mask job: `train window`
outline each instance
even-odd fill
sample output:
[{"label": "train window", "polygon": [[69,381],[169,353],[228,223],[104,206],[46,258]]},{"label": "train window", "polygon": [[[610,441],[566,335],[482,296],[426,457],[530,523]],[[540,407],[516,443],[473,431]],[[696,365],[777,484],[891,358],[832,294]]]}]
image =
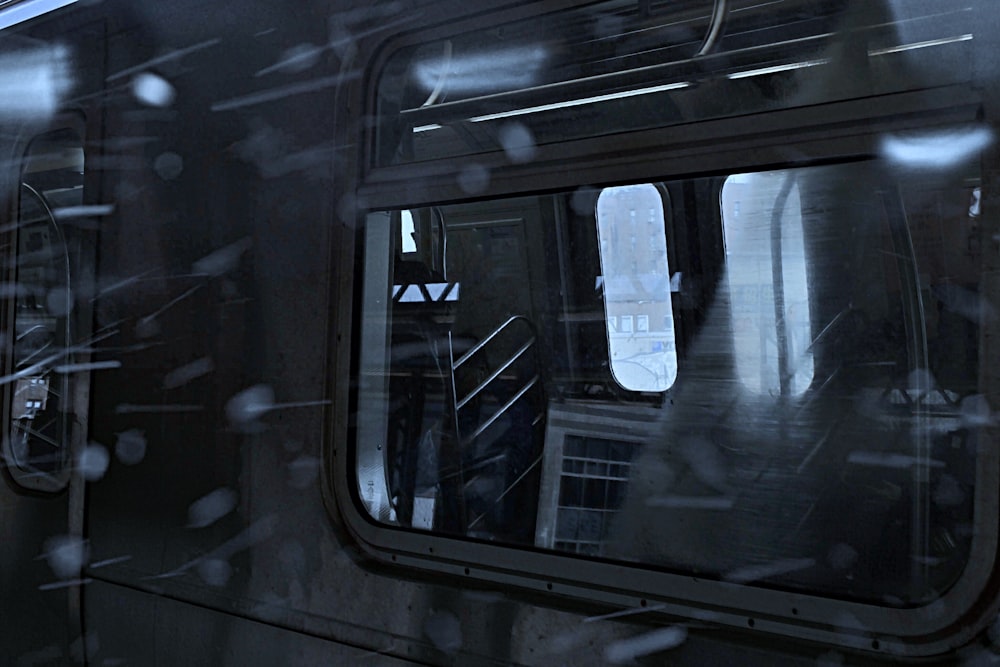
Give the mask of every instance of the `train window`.
[{"label": "train window", "polygon": [[501,151],[514,163],[530,161],[538,146],[571,139],[844,100],[863,95],[898,92],[972,79],[973,12],[961,2],[867,3],[864,9],[844,0],[730,1],[721,15],[713,12],[713,2],[629,2],[609,0],[399,49],[385,64],[377,89],[378,131],[374,167]]},{"label": "train window", "polygon": [[795,170],[733,175],[726,179],[721,196],[727,272],[730,293],[737,374],[745,386],[758,393],[799,395],[810,385],[814,373],[805,251],[800,199]]},{"label": "train window", "polygon": [[[662,196],[655,186],[647,184],[603,189],[597,204],[597,222],[611,373],[618,384],[629,390],[659,392],[669,388],[677,377],[677,366]],[[650,316],[657,327],[650,331]]]},{"label": "train window", "polygon": [[[369,212],[362,234],[356,488],[368,516],[380,524],[429,534],[540,548],[694,574],[706,580],[772,586],[884,606],[914,607],[936,601],[961,579],[984,519],[975,512],[977,482],[984,387],[979,372],[986,303],[980,303],[980,228],[969,212],[981,184],[977,164],[970,160],[939,178],[932,170],[890,170],[880,160],[608,188],[584,207],[577,191],[410,210],[414,220],[439,220],[445,258],[428,255],[419,270],[395,250],[397,211]],[[622,257],[641,280],[645,260],[668,285],[662,238],[683,238],[688,250],[670,255],[679,279],[670,308],[643,308],[611,300],[613,237],[630,248],[632,235],[650,252]],[[614,364],[614,337],[666,332],[675,321],[676,358],[662,363],[657,393],[631,387]],[[690,194],[668,216],[658,212],[673,188]],[[430,284],[460,286],[457,299],[432,298]],[[421,284],[421,299],[400,299],[397,285]]]},{"label": "train window", "polygon": [[416,231],[412,214],[405,210],[401,212],[401,250],[403,254],[417,253]]},{"label": "train window", "polygon": [[13,477],[21,484],[37,490],[57,490],[65,484],[71,465],[71,445],[76,409],[74,363],[79,355],[72,344],[81,327],[77,310],[73,274],[80,268],[74,265],[81,257],[82,233],[84,153],[82,140],[77,132],[63,128],[33,139],[24,157],[20,186],[17,224],[7,230],[8,285],[14,287],[5,294],[2,325],[7,356],[4,417],[4,454]]}]

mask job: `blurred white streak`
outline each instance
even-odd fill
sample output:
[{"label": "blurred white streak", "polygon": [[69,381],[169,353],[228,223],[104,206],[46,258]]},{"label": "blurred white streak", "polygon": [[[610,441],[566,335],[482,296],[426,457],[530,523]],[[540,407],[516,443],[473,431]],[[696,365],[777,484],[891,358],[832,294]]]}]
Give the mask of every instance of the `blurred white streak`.
[{"label": "blurred white streak", "polygon": [[686,88],[692,85],[688,82],[676,82],[644,88],[577,99],[489,114],[469,118],[469,122],[483,122],[532,114],[555,110],[600,103],[610,101]]},{"label": "blurred white streak", "polygon": [[735,583],[747,583],[810,568],[815,565],[815,560],[811,558],[801,558],[799,559],[786,559],[763,564],[751,565],[735,569],[724,576],[723,580]]},{"label": "blurred white streak", "polygon": [[85,205],[56,208],[52,210],[54,218],[59,221],[63,221],[76,218],[87,217],[98,217],[110,215],[115,211],[115,204],[104,204],[102,205]]},{"label": "blurred white streak", "polygon": [[212,105],[211,110],[215,112],[224,111],[255,105],[286,98],[293,95],[303,94],[337,86],[360,77],[360,71],[353,71],[338,75],[318,78],[303,82],[250,94],[221,102]]},{"label": "blurred white streak", "polygon": [[643,656],[675,648],[683,644],[687,637],[687,629],[678,625],[660,629],[627,639],[611,642],[605,647],[604,656],[607,661],[613,664],[622,664]]},{"label": "blurred white streak", "polygon": [[272,388],[267,385],[259,384],[250,387],[234,395],[226,405],[226,414],[232,424],[237,425],[244,425],[252,423],[274,408],[275,402],[275,396]]},{"label": "blurred white streak", "polygon": [[804,61],[743,71],[729,74],[727,78],[733,80],[748,78],[801,69],[825,65],[829,63],[829,59],[824,58],[808,61]]},{"label": "blurred white streak", "polygon": [[325,48],[311,44],[299,44],[285,51],[279,61],[272,65],[256,72],[254,77],[260,77],[275,72],[283,71],[289,73],[296,73],[304,71],[312,67],[317,63]]},{"label": "blurred white streak", "polygon": [[141,333],[144,329],[148,329],[149,325],[153,323],[155,319],[178,303],[182,301],[201,289],[202,285],[200,284],[187,290],[177,297],[172,300],[150,315],[142,317],[137,323],[137,332]]},{"label": "blurred white streak", "polygon": [[209,275],[215,277],[222,275],[236,268],[240,258],[252,245],[251,237],[246,237],[221,248],[196,261],[192,266],[192,272]]},{"label": "blurred white streak", "polygon": [[993,132],[985,127],[974,127],[904,136],[884,136],[881,143],[881,152],[889,162],[899,166],[917,169],[949,169],[957,166],[988,146],[994,139]]},{"label": "blurred white streak", "polygon": [[[255,522],[235,536],[207,554],[187,562],[173,570],[157,575],[143,578],[149,580],[172,578],[184,575],[189,570],[205,561],[220,560],[227,560],[237,553],[247,549],[269,538],[273,533],[278,522],[278,515],[270,514]],[[208,566],[210,571],[212,566]]]},{"label": "blurred white streak", "polygon": [[650,612],[658,611],[667,608],[667,604],[658,604],[653,606],[643,607],[638,607],[632,608],[597,616],[587,617],[581,622],[588,623],[613,619],[635,615]]},{"label": "blurred white streak", "polygon": [[900,46],[869,50],[869,56],[878,56],[939,46],[966,41],[970,41],[974,39],[974,34],[968,34],[919,42],[899,45]]},{"label": "blurred white streak", "polygon": [[262,428],[256,421],[269,412],[276,409],[310,407],[327,405],[331,402],[327,400],[316,400],[276,403],[273,389],[269,385],[259,384],[250,387],[234,395],[226,405],[226,415],[233,426],[255,430]]},{"label": "blurred white streak", "polygon": [[203,357],[177,368],[170,372],[164,377],[163,386],[166,389],[173,389],[184,385],[198,378],[211,373],[214,369],[214,365],[210,357]]},{"label": "blurred white streak", "polygon": [[53,370],[57,373],[66,374],[88,371],[115,369],[122,367],[121,362],[116,360],[110,360],[108,361],[102,361],[86,363],[66,364],[55,366]]},{"label": "blurred white streak", "polygon": [[91,301],[95,301],[101,297],[128,286],[132,285],[139,281],[139,279],[152,273],[156,270],[154,268],[149,270],[118,281],[101,289]]},{"label": "blurred white streak", "polygon": [[198,528],[207,527],[235,509],[238,503],[238,495],[234,490],[227,488],[221,488],[213,491],[192,503],[188,510],[189,528]]},{"label": "blurred white streak", "polygon": [[2,30],[75,3],[78,0],[29,0],[16,4],[0,11],[0,30]]},{"label": "blurred white streak", "polygon": [[89,578],[85,578],[81,579],[76,579],[57,582],[41,585],[37,589],[43,591],[53,590],[63,588],[85,585],[91,583],[93,580]]},{"label": "blurred white streak", "polygon": [[198,43],[192,46],[173,51],[140,64],[120,71],[112,74],[107,77],[108,82],[169,62],[179,59],[189,54],[221,43],[222,39],[216,38]]},{"label": "blurred white streak", "polygon": [[56,113],[71,85],[67,50],[60,45],[29,50],[24,50],[0,55],[0,90],[4,91],[0,99],[0,118],[9,117],[23,118],[34,121],[44,121]]},{"label": "blurred white streak", "polygon": [[548,56],[546,50],[539,46],[501,49],[477,54],[457,56],[453,53],[426,59],[416,64],[414,69],[416,78],[422,88],[429,93],[433,91],[445,80],[444,90],[450,93],[472,93],[504,89],[529,87],[534,84]]},{"label": "blurred white streak", "polygon": [[95,569],[126,562],[132,559],[131,554],[122,556],[106,559],[92,563],[88,566],[91,569]]}]

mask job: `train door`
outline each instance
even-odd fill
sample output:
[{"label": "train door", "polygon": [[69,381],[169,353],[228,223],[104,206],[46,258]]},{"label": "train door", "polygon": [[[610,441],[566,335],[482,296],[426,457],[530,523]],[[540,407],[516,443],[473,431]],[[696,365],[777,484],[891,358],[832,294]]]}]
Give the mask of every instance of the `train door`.
[{"label": "train door", "polygon": [[[100,186],[90,166],[88,141],[96,138],[96,115],[68,101],[74,89],[99,82],[103,59],[92,49],[72,53],[64,41],[23,39],[0,33],[0,69],[4,74],[5,97],[0,102],[0,277],[0,352],[3,370],[0,379],[0,442],[2,465],[0,488],[0,523],[7,538],[0,540],[0,597],[18,601],[18,623],[0,626],[0,643],[6,656],[30,665],[40,661],[83,660],[87,650],[80,618],[80,586],[87,555],[82,516],[85,480],[108,465],[103,450],[84,457],[88,426],[91,293],[100,207],[94,205]],[[82,43],[98,43],[93,26],[79,30]]]}]

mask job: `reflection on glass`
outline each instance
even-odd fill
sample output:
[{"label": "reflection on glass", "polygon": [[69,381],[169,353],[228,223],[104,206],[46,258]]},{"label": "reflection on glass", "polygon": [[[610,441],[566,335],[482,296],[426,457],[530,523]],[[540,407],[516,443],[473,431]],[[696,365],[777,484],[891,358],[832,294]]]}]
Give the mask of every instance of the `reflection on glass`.
[{"label": "reflection on glass", "polygon": [[722,189],[723,226],[726,251],[726,266],[733,322],[733,341],[737,372],[744,385],[758,393],[797,395],[805,391],[813,379],[813,357],[810,350],[811,334],[806,262],[799,191],[793,172],[764,172],[729,176]]},{"label": "reflection on glass", "polygon": [[[973,535],[986,529],[973,512],[980,453],[991,441],[979,342],[995,332],[995,309],[981,298],[983,230],[968,214],[981,180],[975,163],[963,164],[945,178],[930,171],[896,177],[875,161],[606,189],[586,207],[568,193],[436,207],[447,262],[428,253],[415,268],[393,234],[396,212],[371,212],[365,225],[357,485],[369,514],[383,524],[629,562],[749,585],[762,584],[894,606],[917,606],[935,600],[957,582],[973,555]],[[617,362],[657,357],[648,340],[668,332],[673,356],[667,369],[637,367],[670,391],[652,392],[632,384]],[[461,283],[459,299],[402,299],[396,285],[420,286]],[[663,215],[666,190],[689,193],[671,215]],[[679,244],[670,268],[686,279],[669,281],[665,237]],[[429,219],[430,211],[413,209],[413,220]]]}]

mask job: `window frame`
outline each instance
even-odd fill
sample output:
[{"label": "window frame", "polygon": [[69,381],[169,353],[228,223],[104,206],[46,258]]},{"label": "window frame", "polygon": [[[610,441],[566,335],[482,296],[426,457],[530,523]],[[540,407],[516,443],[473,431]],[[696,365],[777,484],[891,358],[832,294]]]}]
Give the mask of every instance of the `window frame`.
[{"label": "window frame", "polygon": [[[639,610],[654,606],[662,615],[709,621],[719,625],[897,656],[937,655],[971,639],[996,618],[1000,577],[996,561],[1000,491],[995,481],[1000,465],[1000,447],[981,447],[976,460],[975,532],[968,565],[957,583],[930,605],[905,609],[848,601],[812,594],[698,578],[643,566],[453,537],[379,524],[369,517],[359,496],[356,469],[359,445],[353,423],[358,397],[347,381],[337,380],[338,413],[328,445],[327,501],[367,555],[388,564],[552,595],[574,601]],[[875,157],[879,137],[885,133],[924,129],[974,121],[981,113],[982,98],[972,87],[961,82],[928,90],[900,92],[825,104],[821,119],[809,108],[787,108],[665,128],[641,130],[538,147],[534,162],[511,166],[500,151],[474,156],[493,173],[488,189],[475,198],[527,195],[577,187],[665,181],[689,177],[748,172]],[[348,235],[355,261],[359,261],[366,213],[471,201],[454,180],[468,159],[446,158],[399,166],[373,167],[374,131],[370,127],[358,156],[362,165],[354,196],[354,233]],[[366,76],[357,84],[363,110],[374,109],[378,70],[395,49],[451,33],[523,17],[527,11],[543,11],[532,3],[510,11],[508,15],[480,17],[417,31],[377,46]],[[361,281],[355,264],[350,264],[353,299],[343,299],[335,316],[345,323],[338,331],[351,339],[332,368],[357,379]]]},{"label": "window frame", "polygon": [[[16,383],[5,383],[0,391],[0,429],[0,446],[5,474],[21,489],[46,494],[60,493],[69,486],[78,449],[77,442],[86,435],[87,417],[75,412],[76,407],[89,404],[89,372],[81,373],[66,385],[72,388],[66,400],[71,412],[66,415],[69,422],[68,435],[69,441],[62,444],[67,453],[66,464],[59,471],[52,473],[21,466],[11,448],[10,435],[11,406]],[[89,190],[88,183],[92,171],[86,168],[89,150],[87,144],[87,120],[80,112],[62,112],[43,126],[30,128],[30,134],[19,139],[12,153],[18,157],[10,162],[18,166],[14,178],[18,195],[12,198],[9,209],[12,219],[19,220],[25,161],[35,140],[59,131],[73,132],[80,140],[80,146],[84,153],[83,196],[86,203]],[[11,275],[15,275],[19,230],[14,229],[6,234],[12,241],[2,257],[12,263]],[[5,299],[0,322],[13,328],[16,318],[16,299]],[[8,340],[3,345],[3,374],[8,375],[13,372],[13,348]],[[81,267],[70,264],[70,271],[79,276]]]}]

